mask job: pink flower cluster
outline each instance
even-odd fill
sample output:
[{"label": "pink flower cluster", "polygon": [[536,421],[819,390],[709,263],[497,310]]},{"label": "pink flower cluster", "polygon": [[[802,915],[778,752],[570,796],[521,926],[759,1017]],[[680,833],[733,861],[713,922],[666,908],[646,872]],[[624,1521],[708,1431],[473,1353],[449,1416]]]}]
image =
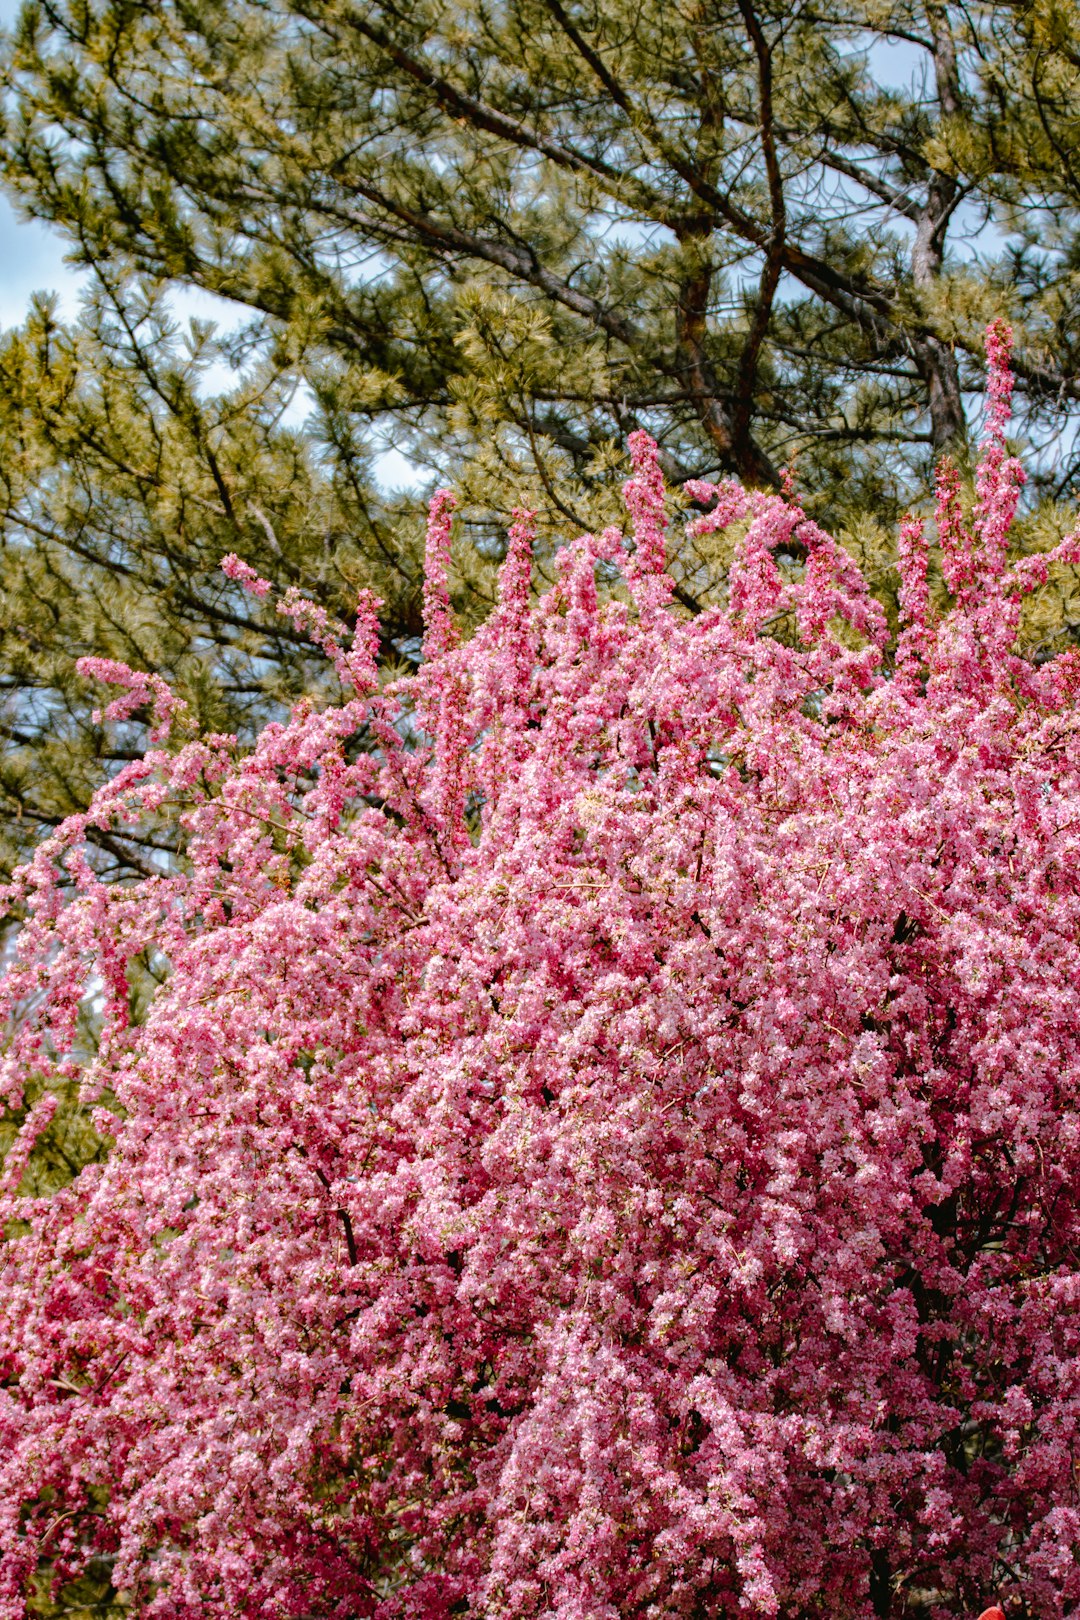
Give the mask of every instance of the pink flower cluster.
[{"label": "pink flower cluster", "polygon": [[[923,529],[904,526],[899,645],[850,557],[789,498],[697,484],[698,528],[739,526],[727,608],[682,621],[667,608],[662,487],[652,442],[637,437],[627,499],[637,542],[629,555],[615,530],[564,547],[552,589],[529,604],[530,513],[517,513],[495,613],[467,644],[455,635],[445,586],[451,501],[437,496],[429,536],[426,662],[392,691],[376,686],[374,604],[364,603],[354,652],[299,598],[284,604],[351,677],[341,706],[303,705],[244,754],[220,736],[148,753],[42,845],[7,897],[26,919],[1,990],[11,1025],[0,1090],[14,1104],[34,1076],[74,1077],[111,1151],[48,1201],[21,1197],[15,1182],[50,1107],[30,1110],[0,1201],[0,1618],[22,1617],[28,1579],[46,1565],[60,1584],[102,1556],[140,1614],[168,1620],[213,1616],[635,1620],[656,1617],[959,1615],[996,1593],[1044,1619],[1080,1615],[1080,659],[1068,653],[1037,669],[1013,653],[1021,595],[1080,545],[1010,569],[1004,551],[1020,475],[1006,454],[1007,334],[994,330],[989,428],[972,516],[943,477],[938,531],[955,605],[933,617]],[[126,887],[100,882],[83,851],[87,824],[117,828],[173,806],[185,854],[177,870]],[[162,981],[143,1018],[130,1017],[134,961],[152,961]],[[622,561],[630,595],[598,593],[596,564]],[[102,1027],[94,1052],[81,1049],[79,1006],[90,997]]]},{"label": "pink flower cluster", "polygon": [[164,741],[168,736],[174,719],[186,712],[187,705],[175,695],[165,680],[157,674],[135,671],[122,662],[102,657],[88,656],[77,660],[77,670],[83,677],[123,688],[123,695],[115,699],[102,711],[94,711],[92,717],[97,725],[126,719],[142,708],[150,709],[151,725],[149,735],[152,742]]},{"label": "pink flower cluster", "polygon": [[251,594],[259,598],[265,598],[273,588],[270,581],[258,575],[257,571],[234,553],[228,553],[221,561],[222,572],[230,579],[239,584]]}]

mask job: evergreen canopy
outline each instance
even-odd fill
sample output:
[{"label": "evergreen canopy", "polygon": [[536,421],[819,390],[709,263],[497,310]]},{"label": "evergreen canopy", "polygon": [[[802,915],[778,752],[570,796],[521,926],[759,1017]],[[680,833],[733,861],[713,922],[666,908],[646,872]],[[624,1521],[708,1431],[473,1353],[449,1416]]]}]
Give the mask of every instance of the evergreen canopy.
[{"label": "evergreen canopy", "polygon": [[[221,395],[205,387],[216,349],[206,332],[181,341],[160,300],[115,289],[101,293],[76,329],[63,329],[45,303],[0,344],[0,682],[0,859],[7,864],[59,821],[83,807],[101,776],[131,758],[145,732],[135,719],[111,737],[93,718],[94,691],[75,669],[78,656],[96,654],[169,671],[201,726],[244,733],[324,677],[304,637],[275,613],[259,614],[218,569],[223,554],[240,549],[280,579],[311,591],[331,608],[351,608],[361,581],[377,587],[386,611],[384,656],[394,658],[419,626],[419,576],[405,526],[386,501],[374,502],[366,477],[367,460],[344,424],[323,421],[329,444],[282,423],[297,381],[268,361]],[[147,872],[167,852],[145,826],[130,836],[98,838],[106,869]]]},{"label": "evergreen canopy", "polygon": [[588,476],[607,449],[641,424],[657,433],[676,479],[719,468],[767,485],[797,447],[805,479],[879,480],[907,454],[963,444],[965,390],[981,386],[981,333],[990,314],[1007,312],[1018,332],[1017,374],[1031,414],[1056,437],[1080,393],[1080,345],[1075,322],[1078,185],[1073,8],[835,0],[824,8],[758,0],[577,4],[567,0],[409,0],[30,0],[9,56],[8,180],[33,211],[63,227],[83,258],[208,287],[266,319],[266,341],[284,325],[314,333],[320,386],[426,465],[475,456],[488,473],[475,490],[489,497],[533,466],[555,486]]},{"label": "evergreen canopy", "polygon": [[[767,487],[793,462],[801,498],[853,548],[896,623],[890,525],[943,449],[965,466],[983,382],[980,335],[987,318],[1007,312],[1017,334],[1018,403],[1036,495],[1016,533],[1021,550],[1053,544],[1078,481],[1073,441],[1080,386],[1075,5],[791,4],[429,0],[406,7],[353,0],[29,0],[8,42],[3,72],[5,182],[24,208],[57,225],[90,275],[92,306],[73,333],[39,311],[0,353],[3,751],[0,790],[7,858],[76,806],[132,739],[106,743],[73,660],[90,651],[167,671],[203,724],[248,725],[301,685],[302,654],[281,624],[254,622],[216,569],[231,549],[346,618],[359,579],[383,595],[386,654],[415,646],[417,514],[373,485],[370,459],[390,445],[463,496],[468,537],[497,557],[508,511],[522,500],[540,512],[539,565],[568,526],[598,530],[618,517],[619,447],[635,428],[654,433],[671,487],[722,470]],[[164,299],[181,282],[231,300],[242,326],[225,338],[168,329]],[[720,598],[729,557],[705,552],[672,560],[680,602],[691,611]],[[1027,639],[1043,655],[1070,638],[1077,613],[1069,574]],[[486,612],[491,582],[474,546],[461,547],[456,605]],[[282,413],[297,386],[313,411],[305,427]],[[215,361],[237,366],[235,387],[211,393]]]}]

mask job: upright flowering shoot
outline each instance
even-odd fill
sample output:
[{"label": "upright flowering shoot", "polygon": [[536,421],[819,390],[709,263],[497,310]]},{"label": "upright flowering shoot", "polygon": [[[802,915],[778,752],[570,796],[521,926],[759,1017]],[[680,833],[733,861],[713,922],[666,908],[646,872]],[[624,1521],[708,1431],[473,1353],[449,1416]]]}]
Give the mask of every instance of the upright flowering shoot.
[{"label": "upright flowering shoot", "polygon": [[[137,1613],[169,1620],[224,1616],[637,1620],[648,1617],[961,1615],[992,1593],[1041,1617],[1080,1615],[1080,713],[1080,662],[1070,653],[1036,669],[1014,651],[1021,597],[1080,545],[1009,567],[1006,546],[1021,474],[1006,452],[1008,338],[992,331],[991,409],[972,513],[943,473],[936,532],[953,607],[933,614],[928,527],[904,525],[898,643],[852,559],[790,498],[695,483],[698,532],[735,527],[728,607],[683,619],[663,563],[670,529],[654,444],[634,435],[627,526],[565,546],[550,591],[529,601],[533,514],[517,512],[493,616],[467,643],[454,629],[447,586],[453,500],[436,496],[429,529],[424,664],[394,689],[377,685],[375,603],[363,601],[353,641],[295,593],[280,607],[335,663],[345,696],[339,707],[304,703],[244,752],[227,736],[190,740],[132,763],[14,879],[8,902],[23,921],[2,989],[10,1028],[0,1084],[22,1127],[0,1183],[0,1620],[16,1620],[40,1571],[59,1588],[101,1558]],[[47,1201],[24,1196],[19,1180],[53,1106],[49,1083],[74,1079],[110,1152]],[[183,860],[129,887],[102,883],[84,850],[85,832],[171,814]],[[153,703],[164,729],[174,706],[156,678],[101,664],[88,672],[123,688],[115,715]],[[132,1013],[132,965],[150,963],[158,981],[144,1014]],[[261,597],[266,583],[230,556],[229,575]]]}]

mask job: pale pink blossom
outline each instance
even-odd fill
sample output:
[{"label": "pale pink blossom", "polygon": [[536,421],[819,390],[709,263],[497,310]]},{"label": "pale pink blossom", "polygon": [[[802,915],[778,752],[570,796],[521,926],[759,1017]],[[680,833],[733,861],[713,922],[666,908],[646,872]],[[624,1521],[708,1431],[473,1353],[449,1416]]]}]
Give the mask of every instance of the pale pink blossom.
[{"label": "pale pink blossom", "polygon": [[123,695],[115,699],[102,711],[95,710],[92,717],[97,725],[127,719],[143,706],[151,710],[150,740],[155,743],[168,737],[174,719],[186,713],[187,706],[159,674],[136,671],[118,660],[92,656],[79,658],[76,666],[79,673],[86,678],[123,688]]},{"label": "pale pink blossom", "polygon": [[227,577],[240,584],[252,595],[263,599],[273,589],[270,581],[258,575],[257,571],[234,553],[230,553],[222,558],[220,565],[222,571]]}]

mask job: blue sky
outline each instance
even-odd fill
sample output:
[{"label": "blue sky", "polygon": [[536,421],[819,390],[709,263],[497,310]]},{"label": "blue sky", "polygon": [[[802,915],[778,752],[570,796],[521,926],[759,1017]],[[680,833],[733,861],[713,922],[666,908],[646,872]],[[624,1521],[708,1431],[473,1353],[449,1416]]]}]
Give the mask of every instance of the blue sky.
[{"label": "blue sky", "polygon": [[77,312],[80,278],[77,272],[63,261],[64,244],[56,232],[36,221],[22,222],[6,198],[0,197],[0,329],[22,323],[32,293],[43,290],[56,292],[60,298],[63,314],[68,318]]},{"label": "blue sky", "polygon": [[[8,200],[0,195],[0,330],[22,322],[31,294],[39,290],[55,291],[60,297],[64,315],[71,316],[78,310],[79,274],[63,262],[65,247],[59,234],[37,221],[21,222]],[[0,25],[9,26],[19,10],[19,0],[0,0]]]}]

